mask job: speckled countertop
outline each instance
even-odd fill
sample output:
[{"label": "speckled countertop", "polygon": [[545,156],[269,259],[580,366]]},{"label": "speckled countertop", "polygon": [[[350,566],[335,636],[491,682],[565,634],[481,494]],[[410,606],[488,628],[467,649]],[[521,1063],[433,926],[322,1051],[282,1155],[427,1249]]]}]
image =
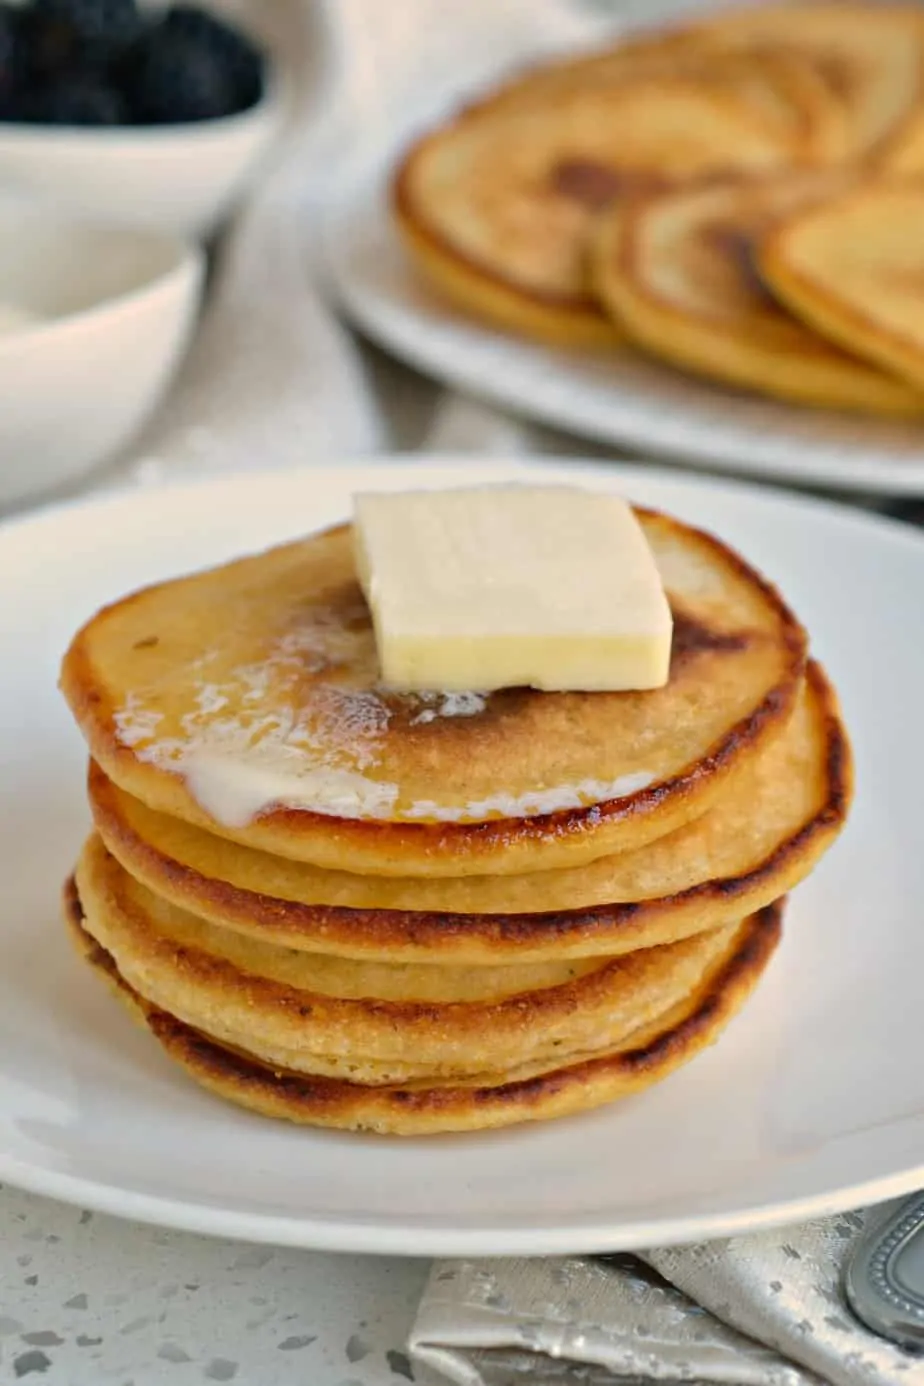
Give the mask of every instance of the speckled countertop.
[{"label": "speckled countertop", "polygon": [[205,1238],[121,1221],[5,1188],[0,1189],[0,1383],[5,1386],[24,1380],[45,1386],[198,1386],[202,1383],[233,1382],[238,1386],[402,1386],[410,1379],[429,1386],[434,1380],[409,1364],[402,1348],[426,1274],[426,1262],[320,1254]]}]

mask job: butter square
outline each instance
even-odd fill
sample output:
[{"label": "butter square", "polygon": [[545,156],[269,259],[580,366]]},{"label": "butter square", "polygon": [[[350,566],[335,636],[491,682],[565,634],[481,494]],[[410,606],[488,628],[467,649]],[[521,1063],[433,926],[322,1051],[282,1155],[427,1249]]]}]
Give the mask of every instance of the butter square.
[{"label": "butter square", "polygon": [[527,685],[542,690],[626,691],[658,688],[668,681],[673,620],[654,557],[632,508],[617,495],[561,485],[513,485],[361,495],[354,497],[354,549],[358,574],[372,615],[383,684],[402,691],[487,691]]}]

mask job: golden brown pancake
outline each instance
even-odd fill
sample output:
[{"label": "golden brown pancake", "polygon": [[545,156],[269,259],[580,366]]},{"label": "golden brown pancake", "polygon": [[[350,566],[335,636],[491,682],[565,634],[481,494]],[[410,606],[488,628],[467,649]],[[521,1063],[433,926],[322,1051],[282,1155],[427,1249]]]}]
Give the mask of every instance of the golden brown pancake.
[{"label": "golden brown pancake", "polygon": [[851,756],[835,696],[818,664],[810,664],[802,693],[785,732],[754,757],[710,811],[640,851],[605,857],[584,866],[525,875],[427,879],[370,877],[328,871],[250,850],[149,809],[115,786],[93,765],[88,790],[96,826],[108,848],[129,872],[169,902],[222,926],[277,944],[358,958],[458,965],[555,960],[615,954],[665,943],[741,918],[788,891],[811,870],[843,825],[852,792]]},{"label": "golden brown pancake", "polygon": [[561,1116],[594,1107],[640,1090],[664,1078],[714,1040],[744,1002],[773,954],[780,935],[781,905],[771,906],[742,924],[725,955],[706,976],[695,994],[660,1024],[643,1029],[616,1051],[520,1080],[479,1084],[367,1086],[338,1079],[300,1075],[271,1068],[251,1056],[219,1044],[144,1000],[120,975],[112,957],[84,930],[79,899],[72,881],[65,892],[65,913],[71,938],[86,961],[107,980],[137,1019],[149,1028],[167,1053],[197,1081],[217,1095],[262,1114],[306,1124],[407,1135],[481,1129]]},{"label": "golden brown pancake", "polygon": [[737,922],[669,946],[637,951],[611,960],[458,969],[417,964],[377,964],[289,950],[216,927],[165,902],[130,877],[94,836],[86,844],[75,874],[87,930],[112,957],[122,977],[148,1001],[218,1041],[291,1071],[340,1076],[368,1083],[428,1078],[436,1081],[561,1066],[570,1056],[606,1050],[686,999],[728,948],[739,927]]},{"label": "golden brown pancake", "polygon": [[843,104],[811,55],[787,45],[785,41],[725,42],[707,26],[692,25],[623,38],[615,45],[548,61],[517,74],[478,105],[507,108],[515,103],[546,103],[574,87],[677,76],[695,80],[732,97],[752,110],[790,151],[794,162],[824,162],[841,157],[845,148],[846,122]]},{"label": "golden brown pancake", "polygon": [[814,207],[794,214],[775,229],[761,249],[760,268],[775,291],[791,308],[832,340],[908,381],[911,386],[924,391],[924,238],[919,234],[924,216],[924,186],[918,183],[870,182]]},{"label": "golden brown pancake", "polygon": [[498,85],[470,103],[469,109],[544,102],[562,92],[569,92],[575,85],[611,84],[617,81],[664,76],[697,69],[716,52],[716,44],[696,27],[687,25],[655,28],[621,36],[614,42],[540,59],[506,75]]},{"label": "golden brown pancake", "polygon": [[595,240],[594,283],[601,302],[618,318],[633,341],[659,358],[709,378],[805,404],[885,415],[924,414],[924,394],[858,356],[850,354],[803,324],[770,291],[758,268],[759,246],[776,221],[812,207],[843,188],[844,175],[804,172],[656,194],[636,199],[602,217]]},{"label": "golden brown pancake", "polygon": [[817,64],[805,54],[782,44],[759,45],[711,55],[703,69],[703,77],[714,86],[731,91],[750,107],[791,151],[791,161],[794,166],[823,164],[839,157],[844,143],[844,113]]},{"label": "golden brown pancake", "polygon": [[393,181],[393,211],[412,259],[435,286],[459,308],[505,329],[560,345],[606,345],[618,340],[618,320],[601,312],[588,277],[587,244],[600,211],[634,193],[730,175],[752,176],[811,163],[874,161],[916,171],[924,161],[924,26],[914,6],[860,4],[839,0],[835,3],[750,5],[519,72],[418,140],[400,161]]},{"label": "golden brown pancake", "polygon": [[924,97],[924,31],[919,8],[912,4],[856,3],[852,0],[815,0],[811,3],[791,2],[731,7],[693,26],[700,36],[721,44],[748,47],[756,43],[779,43],[811,59],[844,115],[844,143],[838,154],[846,160],[876,158],[891,140],[897,139]]},{"label": "golden brown pancake", "polygon": [[501,326],[549,342],[571,345],[609,344],[619,335],[594,301],[587,277],[586,254],[590,230],[602,207],[634,187],[685,180],[732,169],[767,170],[801,156],[805,138],[789,116],[788,95],[798,82],[786,57],[764,54],[749,60],[739,55],[714,59],[720,70],[658,71],[588,81],[564,68],[562,82],[538,81],[542,99],[529,93],[530,80],[514,82],[514,94],[491,97],[469,107],[415,143],[399,164],[393,183],[393,215],[412,258],[439,290],[463,310]]},{"label": "golden brown pancake", "polygon": [[924,171],[924,102],[921,102],[903,125],[900,131],[880,148],[875,161],[876,172],[882,176],[891,179],[916,178]]},{"label": "golden brown pancake", "polygon": [[78,633],[64,659],[61,686],[95,759],[115,783],[150,807],[254,848],[336,870],[398,876],[505,874],[577,864],[651,841],[705,811],[731,773],[783,729],[795,703],[805,661],[805,634],[772,587],[721,542],[664,516],[642,511],[642,523],[665,582],[676,620],[668,686],[643,693],[545,693],[519,688],[461,700],[389,693],[380,688],[372,623],[355,575],[349,530],[344,527],[135,594],[101,611]]}]

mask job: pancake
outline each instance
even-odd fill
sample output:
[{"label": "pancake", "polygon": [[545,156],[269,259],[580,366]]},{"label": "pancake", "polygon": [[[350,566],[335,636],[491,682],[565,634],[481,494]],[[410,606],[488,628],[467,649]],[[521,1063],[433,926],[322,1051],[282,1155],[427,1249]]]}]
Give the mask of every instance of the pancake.
[{"label": "pancake", "polygon": [[612,46],[546,62],[518,74],[479,104],[508,108],[514,104],[545,103],[579,85],[584,86],[681,75],[730,94],[753,111],[799,161],[824,162],[841,157],[845,146],[846,126],[843,105],[811,55],[788,47],[785,42],[763,41],[748,45],[722,43],[719,36],[705,28],[689,27],[658,30],[622,40]]},{"label": "pancake", "polygon": [[400,160],[393,178],[393,215],[413,261],[437,289],[460,309],[508,330],[558,345],[609,345],[618,339],[620,321],[600,311],[587,272],[588,241],[601,210],[635,193],[736,173],[747,177],[806,164],[876,162],[917,171],[924,157],[924,25],[912,6],[858,4],[840,0],[836,3],[751,5],[518,72],[417,140]]},{"label": "pancake", "polygon": [[924,49],[920,11],[914,5],[855,3],[851,0],[821,0],[817,3],[790,3],[747,5],[731,8],[694,26],[699,36],[727,46],[774,42],[810,57],[844,115],[844,143],[838,154],[845,160],[876,158],[891,140],[896,140],[924,97]]},{"label": "pancake", "polygon": [[499,84],[471,103],[469,109],[508,107],[517,104],[541,104],[563,92],[567,93],[577,85],[607,84],[656,76],[661,77],[700,68],[716,51],[716,44],[698,27],[687,25],[653,28],[619,36],[615,42],[576,50],[540,59],[505,75]]},{"label": "pancake", "polygon": [[702,78],[714,86],[734,92],[791,151],[791,162],[795,165],[827,163],[840,157],[844,144],[845,119],[843,110],[817,64],[805,54],[783,45],[763,44],[727,53],[713,54],[702,65]]},{"label": "pancake", "polygon": [[924,246],[919,231],[924,211],[924,187],[915,183],[870,182],[786,219],[767,239],[760,252],[761,270],[777,294],[796,312],[832,340],[898,375],[918,389],[924,391]]},{"label": "pancake", "polygon": [[767,170],[800,156],[779,112],[784,101],[772,85],[773,74],[786,60],[742,61],[723,74],[677,72],[592,81],[566,78],[534,101],[520,90],[516,99],[488,99],[470,106],[417,141],[402,159],[393,177],[392,204],[397,227],[414,262],[443,294],[465,311],[502,327],[558,345],[605,345],[615,340],[618,332],[597,306],[587,282],[586,255],[589,232],[602,207],[632,187],[699,177],[730,169]]},{"label": "pancake", "polygon": [[835,696],[818,664],[811,663],[795,710],[785,732],[754,758],[708,813],[636,853],[609,856],[580,867],[525,875],[427,879],[368,877],[323,870],[247,849],[151,810],[113,785],[98,767],[90,765],[89,797],[98,832],[123,867],[161,897],[218,925],[285,946],[368,959],[459,965],[556,960],[612,955],[669,942],[739,919],[788,891],[809,872],[842,828],[852,793],[852,759]]},{"label": "pancake", "polygon": [[844,186],[842,174],[801,173],[644,196],[602,217],[595,240],[593,278],[599,298],[637,344],[670,363],[712,379],[805,404],[884,415],[916,415],[924,412],[924,394],[818,335],[778,302],[755,267],[760,243],[776,221],[812,207]]},{"label": "pancake", "polygon": [[924,170],[924,106],[919,106],[895,137],[886,143],[876,159],[876,171],[881,175],[890,179],[915,178]]},{"label": "pancake", "polygon": [[222,1043],[245,1050],[269,1064],[301,1072],[345,1075],[366,1082],[428,1077],[435,1080],[560,1065],[565,1058],[610,1047],[682,1001],[726,951],[739,925],[733,924],[669,946],[633,952],[618,959],[560,964],[454,969],[416,964],[377,964],[289,950],[216,927],[159,899],[125,872],[94,835],[86,844],[75,874],[88,932],[112,957],[121,976],[148,1001]]},{"label": "pancake", "polygon": [[773,954],[780,935],[781,908],[775,904],[745,922],[736,933],[725,955],[706,976],[695,994],[670,1016],[641,1031],[615,1051],[529,1078],[480,1086],[475,1084],[370,1086],[341,1080],[278,1071],[214,1041],[146,1001],[121,977],[111,957],[83,928],[81,904],[71,881],[64,900],[69,933],[82,956],[106,981],[188,1075],[220,1097],[264,1115],[306,1124],[405,1135],[483,1129],[567,1115],[627,1096],[663,1079],[715,1039],[745,1001]]},{"label": "pancake", "polygon": [[613,852],[634,850],[690,821],[714,802],[735,773],[785,728],[798,694],[805,662],[805,634],[773,588],[719,541],[663,516],[641,511],[641,521],[668,590],[675,621],[671,675],[666,688],[644,693],[542,693],[527,689],[430,698],[381,691],[370,618],[354,573],[349,531],[345,527],[136,594],[104,609],[77,634],[62,664],[61,686],[95,759],[110,779],[149,807],[257,850],[351,874],[429,877],[519,873],[578,865]]}]

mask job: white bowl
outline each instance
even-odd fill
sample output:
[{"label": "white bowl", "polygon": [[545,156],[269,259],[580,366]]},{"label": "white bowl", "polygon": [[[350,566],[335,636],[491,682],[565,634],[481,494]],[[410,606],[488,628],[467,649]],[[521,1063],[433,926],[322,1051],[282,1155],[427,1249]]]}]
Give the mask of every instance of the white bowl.
[{"label": "white bowl", "polygon": [[204,257],[198,246],[173,237],[127,229],[102,229],[71,220],[8,194],[0,198],[0,504],[12,504],[75,481],[92,468],[114,457],[140,428],[162,398],[187,347],[195,323],[203,279]]},{"label": "white bowl", "polygon": [[221,223],[238,199],[278,127],[281,104],[279,81],[270,81],[261,101],[243,113],[219,119],[173,126],[99,127],[56,127],[0,122],[0,182],[54,202],[64,211],[107,225],[123,225],[186,236],[206,237]]}]

